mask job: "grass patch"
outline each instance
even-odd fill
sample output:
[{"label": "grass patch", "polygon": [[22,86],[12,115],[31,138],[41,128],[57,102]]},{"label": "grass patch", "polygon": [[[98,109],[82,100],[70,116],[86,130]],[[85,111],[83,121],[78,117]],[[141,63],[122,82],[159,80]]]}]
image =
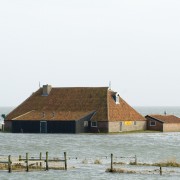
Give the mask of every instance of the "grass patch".
[{"label": "grass patch", "polygon": [[82,135],[86,134],[84,135],[109,135],[124,134],[129,134],[144,133],[164,133],[162,131],[158,131],[146,130],[137,130],[135,131],[129,131],[115,132],[106,132],[92,133],[81,133]]},{"label": "grass patch", "polygon": [[139,163],[135,164],[135,162],[131,162],[128,164],[132,165],[147,166],[156,166],[161,167],[159,166],[164,167],[180,167],[180,163],[179,163],[174,160],[170,160],[168,161],[156,163],[151,163],[153,164],[147,163]]},{"label": "grass patch", "polygon": [[[12,171],[24,171],[26,170],[26,166],[19,163],[15,164],[12,164],[11,168],[12,166]],[[34,164],[29,164],[29,170],[45,170],[45,167],[38,166]],[[0,164],[0,170],[8,170],[8,165],[6,164]],[[50,165],[49,169],[54,170],[65,170],[65,168],[63,167],[53,167],[53,166],[51,167]]]},{"label": "grass patch", "polygon": [[136,131],[128,131],[118,132],[106,133],[109,134],[128,134],[141,133],[163,133],[161,131],[157,131],[147,130],[138,130]]},{"label": "grass patch", "polygon": [[154,163],[153,166],[157,166],[166,167],[180,167],[180,163],[178,163],[175,161],[165,161],[167,162]]},{"label": "grass patch", "polygon": [[132,161],[128,164],[133,165],[143,165],[141,163],[137,163],[133,161]]},{"label": "grass patch", "polygon": [[113,162],[114,165],[125,165],[127,163],[123,162]]},{"label": "grass patch", "polygon": [[[115,173],[120,173],[124,174],[122,173],[127,174],[147,174],[145,175],[150,174],[148,175],[155,174],[160,174],[160,170],[159,169],[145,170],[136,170],[138,171],[127,169],[121,169],[123,168],[119,169],[121,168],[117,169],[115,167],[112,171],[109,167],[107,170],[106,168],[106,172]],[[177,171],[171,170],[169,171],[163,171],[162,175],[163,174],[175,173]]]},{"label": "grass patch", "polygon": [[131,174],[135,174],[136,172],[136,171],[124,169],[120,169],[114,168],[112,169],[108,168],[107,170],[106,168],[106,172],[117,173],[122,173]]},{"label": "grass patch", "polygon": [[94,162],[94,164],[101,164],[103,163],[99,160],[97,158]]},{"label": "grass patch", "polygon": [[8,168],[7,164],[0,164],[0,170],[6,170]]}]

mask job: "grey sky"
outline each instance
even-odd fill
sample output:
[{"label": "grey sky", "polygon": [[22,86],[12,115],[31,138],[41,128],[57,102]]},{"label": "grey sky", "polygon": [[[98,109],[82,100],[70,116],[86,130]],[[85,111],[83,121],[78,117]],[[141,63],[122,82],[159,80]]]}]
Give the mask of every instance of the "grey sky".
[{"label": "grey sky", "polygon": [[39,81],[43,84],[50,84],[55,87],[82,86],[107,86],[111,79],[113,89],[119,92],[122,97],[131,105],[144,105],[149,106],[153,105],[176,106],[180,105],[180,32],[180,0],[174,0],[90,0],[88,1],[82,0],[7,0],[5,1],[0,1],[0,80],[1,85],[0,102],[0,106],[16,106],[29,96],[32,92],[37,90]]}]

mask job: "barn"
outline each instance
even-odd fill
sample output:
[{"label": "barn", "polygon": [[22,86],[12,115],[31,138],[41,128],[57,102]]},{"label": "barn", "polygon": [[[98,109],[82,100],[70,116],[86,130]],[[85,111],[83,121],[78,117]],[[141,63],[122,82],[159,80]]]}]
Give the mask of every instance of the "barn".
[{"label": "barn", "polygon": [[121,132],[125,131],[146,130],[146,119],[136,111],[122,99],[118,93],[112,90],[107,87],[79,87],[57,88],[50,85],[45,85],[40,88],[29,97],[21,104],[6,116],[5,121],[5,131],[16,133],[90,133],[105,132],[105,133],[112,132]]},{"label": "barn", "polygon": [[180,132],[180,118],[177,117],[173,115],[148,115],[146,116],[147,122],[147,128],[148,130],[152,130],[166,132]]}]

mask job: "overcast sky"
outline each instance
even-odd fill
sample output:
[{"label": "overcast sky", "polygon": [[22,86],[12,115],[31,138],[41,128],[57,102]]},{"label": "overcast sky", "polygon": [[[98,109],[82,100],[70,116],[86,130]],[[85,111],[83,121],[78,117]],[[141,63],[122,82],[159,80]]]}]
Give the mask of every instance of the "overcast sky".
[{"label": "overcast sky", "polygon": [[112,89],[118,91],[121,97],[127,101],[130,105],[137,106],[180,106],[180,0],[64,0],[2,0],[0,3],[0,68],[0,106],[16,106],[23,101],[30,95],[39,88],[39,80],[41,84],[50,84],[55,87],[88,86],[108,86],[110,80],[112,85]]}]

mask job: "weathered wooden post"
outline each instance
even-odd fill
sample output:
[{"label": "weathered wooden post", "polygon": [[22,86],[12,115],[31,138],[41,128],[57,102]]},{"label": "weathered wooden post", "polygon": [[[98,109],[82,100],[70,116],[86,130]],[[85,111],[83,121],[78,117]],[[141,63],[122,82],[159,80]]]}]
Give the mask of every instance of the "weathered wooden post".
[{"label": "weathered wooden post", "polygon": [[11,173],[12,172],[12,168],[11,163],[12,165],[11,156],[10,154],[8,157],[8,172]]},{"label": "weathered wooden post", "polygon": [[64,154],[64,158],[65,166],[65,170],[67,170],[67,155],[65,151]]},{"label": "weathered wooden post", "polygon": [[20,162],[22,158],[20,154],[19,156],[19,160]]},{"label": "weathered wooden post", "polygon": [[111,154],[111,167],[110,172],[113,172],[113,154]]},{"label": "weathered wooden post", "polygon": [[4,132],[4,124],[2,124],[2,132]]},{"label": "weathered wooden post", "polygon": [[162,167],[160,165],[160,175],[162,175]]},{"label": "weathered wooden post", "polygon": [[[42,152],[40,152],[40,161],[42,160]],[[41,167],[42,169],[42,162],[40,162],[40,169]]]},{"label": "weathered wooden post", "polygon": [[49,168],[48,167],[48,152],[46,152],[46,170],[47,172]]},{"label": "weathered wooden post", "polygon": [[29,164],[28,159],[29,161],[28,157],[28,153],[26,153],[26,171],[29,172]]},{"label": "weathered wooden post", "polygon": [[137,165],[137,156],[135,154],[135,165]]}]

